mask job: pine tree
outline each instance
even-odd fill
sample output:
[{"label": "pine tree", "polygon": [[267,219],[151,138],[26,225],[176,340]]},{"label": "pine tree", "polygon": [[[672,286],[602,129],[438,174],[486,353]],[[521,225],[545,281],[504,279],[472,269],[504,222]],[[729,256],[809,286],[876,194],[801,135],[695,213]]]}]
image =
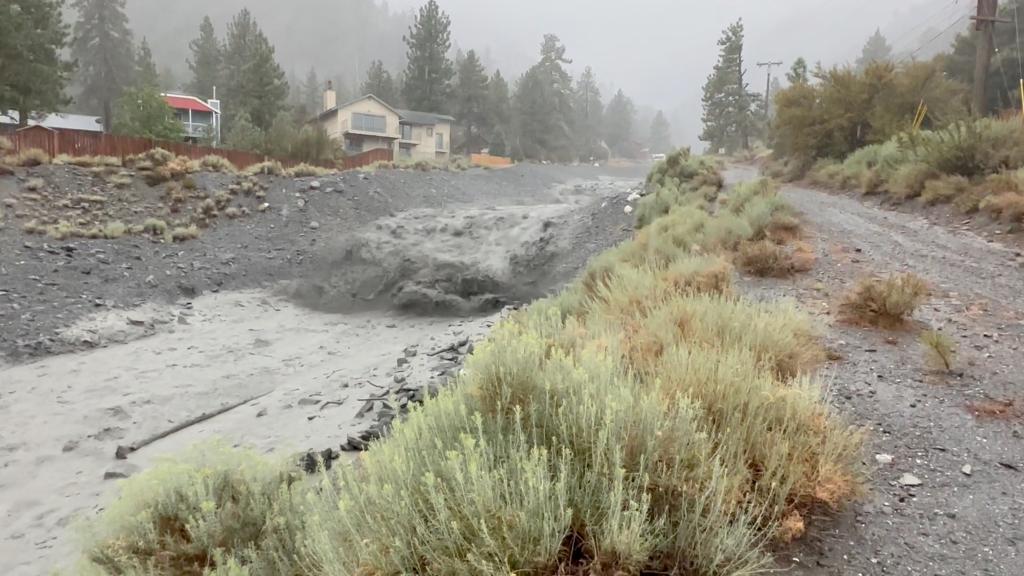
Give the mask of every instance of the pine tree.
[{"label": "pine tree", "polygon": [[786,75],[787,80],[790,85],[805,84],[809,81],[807,61],[803,58],[799,56],[793,63],[789,71]]},{"label": "pine tree", "polygon": [[228,148],[246,151],[260,151],[264,145],[264,139],[262,131],[256,126],[252,122],[247,112],[243,110],[235,114],[230,127],[225,136],[225,142]]},{"label": "pine tree", "polygon": [[487,113],[488,117],[487,126],[489,131],[486,137],[491,155],[508,155],[510,144],[512,115],[509,86],[499,70],[496,70],[488,82]]},{"label": "pine tree", "polygon": [[404,76],[403,95],[407,107],[428,112],[445,112],[448,108],[451,84],[455,71],[448,54],[451,47],[449,16],[440,10],[436,0],[429,0],[426,5],[421,7],[408,34],[402,37],[407,46],[407,65]]},{"label": "pine tree", "polygon": [[671,151],[673,147],[671,136],[671,126],[667,119],[660,109],[654,117],[650,128],[649,143],[649,147],[652,153],[659,154],[665,154]]},{"label": "pine tree", "polygon": [[729,153],[739,149],[750,149],[750,138],[756,126],[752,108],[757,95],[749,91],[743,59],[744,27],[740,20],[725,29],[718,43],[720,51],[717,63],[704,86],[702,101],[704,129],[700,137],[702,141],[707,142],[713,151],[725,148]]},{"label": "pine tree", "polygon": [[80,81],[83,88],[78,98],[88,110],[102,113],[106,130],[111,130],[114,104],[124,89],[132,84],[135,68],[132,36],[125,13],[125,0],[74,0],[72,5],[78,12],[78,19],[75,23],[73,33],[72,52],[78,60]]},{"label": "pine tree", "polygon": [[605,126],[606,140],[610,148],[619,155],[626,156],[631,155],[630,144],[632,139],[634,119],[636,114],[634,105],[620,88],[609,102],[605,115]]},{"label": "pine tree", "polygon": [[[307,73],[306,77],[300,89],[298,90],[301,94],[301,99],[300,104],[304,109],[308,116],[314,116],[322,111],[324,87],[322,86],[318,75],[315,69],[312,66]],[[338,101],[339,104],[343,101]]]},{"label": "pine tree", "polygon": [[565,57],[566,50],[556,35],[546,34],[542,44],[540,61],[528,70],[518,82],[515,98],[515,107],[517,146],[516,155],[538,160],[570,161],[575,155],[572,100],[573,94],[572,80],[563,65],[572,62]]},{"label": "pine tree", "polygon": [[869,38],[862,49],[862,53],[856,64],[858,69],[863,69],[870,63],[890,60],[892,56],[892,49],[884,35],[881,33],[880,29],[876,29],[875,33]]},{"label": "pine tree", "polygon": [[144,36],[136,53],[135,66],[135,86],[144,86],[159,87],[160,83],[160,78],[156,68],[152,53],[147,40]]},{"label": "pine tree", "polygon": [[213,98],[214,88],[221,82],[222,74],[222,49],[211,20],[208,16],[204,16],[199,28],[199,36],[188,43],[191,56],[187,62],[193,76],[189,89],[193,94],[202,98]]},{"label": "pine tree", "polygon": [[458,120],[465,128],[464,142],[464,150],[469,152],[478,151],[481,147],[480,133],[487,130],[488,80],[485,70],[474,50],[468,50],[459,67],[456,85],[455,104],[455,114]]},{"label": "pine tree", "polygon": [[165,64],[161,66],[159,74],[159,84],[161,89],[165,92],[174,92],[180,90],[177,75],[174,69]]},{"label": "pine tree", "polygon": [[29,2],[0,4],[0,113],[12,109],[19,111],[19,123],[26,126],[31,112],[51,112],[70,102],[63,93],[74,65],[62,59],[61,52],[67,42],[68,26],[63,23],[61,15],[64,0],[36,0]]},{"label": "pine tree", "polygon": [[360,89],[362,95],[372,94],[376,96],[391,105],[396,107],[397,95],[395,82],[390,72],[385,69],[382,61],[374,60],[367,71],[367,75]]},{"label": "pine tree", "polygon": [[576,83],[574,109],[576,117],[575,124],[577,140],[577,147],[580,157],[585,160],[607,156],[602,147],[604,136],[604,108],[600,91],[597,82],[596,76],[591,67],[587,66]]},{"label": "pine tree", "polygon": [[225,111],[229,118],[228,125],[244,111],[252,122],[260,131],[267,131],[288,96],[288,86],[284,72],[275,60],[275,50],[247,9],[243,9],[237,14],[228,27],[224,56],[225,83],[224,92]]},{"label": "pine tree", "polygon": [[140,78],[139,82],[134,86],[124,90],[117,103],[115,118],[113,129],[114,133],[145,138],[165,140],[180,140],[183,134],[182,124],[174,118],[173,111],[160,94],[157,85]]}]

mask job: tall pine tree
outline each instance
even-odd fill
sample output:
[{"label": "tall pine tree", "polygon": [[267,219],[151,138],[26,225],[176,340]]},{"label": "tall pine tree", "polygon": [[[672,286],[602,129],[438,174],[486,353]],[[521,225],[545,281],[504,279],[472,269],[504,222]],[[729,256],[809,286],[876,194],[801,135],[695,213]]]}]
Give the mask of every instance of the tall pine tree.
[{"label": "tall pine tree", "polygon": [[572,79],[563,66],[571,62],[565,55],[566,49],[556,35],[546,33],[541,49],[541,59],[522,76],[517,86],[515,98],[516,136],[517,144],[516,155],[539,160],[570,161],[575,155],[572,100],[573,94]]},{"label": "tall pine tree", "polygon": [[479,151],[482,146],[481,132],[486,131],[488,96],[488,78],[483,66],[474,50],[468,50],[459,66],[455,92],[455,113],[458,122],[462,124],[465,130],[463,148],[467,152]]},{"label": "tall pine tree", "polygon": [[404,75],[403,94],[406,106],[413,109],[429,112],[444,112],[448,110],[451,83],[455,73],[454,66],[448,55],[451,45],[449,16],[441,10],[436,0],[429,0],[426,5],[421,7],[408,34],[402,37],[407,46],[407,65]]},{"label": "tall pine tree", "polygon": [[799,57],[792,64],[789,72],[787,72],[786,77],[790,85],[805,84],[809,81],[808,69],[808,65],[806,61],[803,57]]},{"label": "tall pine tree", "polygon": [[143,85],[158,88],[160,84],[160,80],[150,47],[146,38],[144,36],[136,53],[135,68],[135,80],[134,85],[139,86]]},{"label": "tall pine tree", "polygon": [[649,141],[649,147],[651,152],[657,154],[665,154],[672,150],[671,127],[663,112],[659,110],[654,117],[650,128]]},{"label": "tall pine tree", "polygon": [[575,124],[575,131],[577,138],[577,147],[580,157],[585,160],[606,156],[603,146],[604,134],[604,110],[601,94],[597,82],[596,76],[591,67],[587,66],[576,83],[574,109],[576,117]]},{"label": "tall pine tree", "polygon": [[229,124],[238,114],[245,112],[255,127],[264,132],[269,129],[275,117],[282,107],[288,95],[288,86],[284,72],[275,60],[275,50],[247,9],[242,9],[229,24],[224,52],[224,105]]},{"label": "tall pine tree", "polygon": [[132,36],[125,13],[125,0],[74,0],[72,5],[78,12],[78,19],[75,23],[73,33],[72,52],[78,60],[80,81],[83,88],[78,100],[90,111],[99,112],[103,115],[105,130],[110,131],[113,121],[113,107],[124,89],[133,83],[135,64]]},{"label": "tall pine tree", "polygon": [[726,28],[718,42],[720,53],[713,71],[705,84],[702,100],[704,129],[699,139],[708,143],[713,152],[723,148],[729,152],[750,148],[750,137],[756,126],[752,103],[757,96],[749,91],[743,59],[744,31],[743,24],[740,20]]},{"label": "tall pine tree", "polygon": [[871,63],[890,60],[892,56],[892,48],[885,37],[881,32],[880,29],[876,29],[875,33],[867,40],[862,50],[862,53],[856,63],[858,69],[863,69]]},{"label": "tall pine tree", "polygon": [[605,116],[605,129],[607,145],[616,153],[623,156],[631,156],[634,149],[631,145],[633,133],[633,126],[636,114],[635,106],[620,88],[609,102]]},{"label": "tall pine tree", "polygon": [[189,90],[196,96],[209,99],[213,97],[214,88],[221,82],[222,74],[222,49],[211,20],[208,16],[204,16],[199,28],[199,36],[188,43],[191,54],[187,62],[192,74],[192,79],[189,85]]},{"label": "tall pine tree", "polygon": [[0,114],[12,108],[19,112],[19,121],[22,126],[27,124],[31,112],[52,112],[69,102],[63,92],[74,66],[60,57],[67,39],[68,26],[63,23],[61,15],[64,0],[34,0],[27,2],[0,4]]},{"label": "tall pine tree", "polygon": [[487,112],[488,118],[487,124],[488,130],[486,137],[491,155],[505,155],[509,153],[510,141],[512,129],[512,115],[509,86],[499,70],[496,70],[488,82]]},{"label": "tall pine tree", "polygon": [[[307,73],[305,80],[299,90],[301,94],[301,105],[304,109],[307,115],[314,116],[320,112],[323,105],[323,95],[325,87],[321,85],[321,82],[315,69],[312,66]],[[339,100],[338,104],[343,103]]]},{"label": "tall pine tree", "polygon": [[384,66],[382,60],[374,60],[368,69],[366,77],[363,82],[360,91],[362,95],[372,94],[393,106],[397,106],[398,95],[396,89],[395,81],[390,73]]}]

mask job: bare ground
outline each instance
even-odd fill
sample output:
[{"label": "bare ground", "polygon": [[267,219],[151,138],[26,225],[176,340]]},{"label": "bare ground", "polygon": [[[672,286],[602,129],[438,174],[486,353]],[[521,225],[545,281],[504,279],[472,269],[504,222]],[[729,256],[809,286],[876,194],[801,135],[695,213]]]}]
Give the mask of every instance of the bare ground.
[{"label": "bare ground", "polygon": [[[811,533],[799,548],[781,554],[782,564],[798,574],[1024,575],[1024,387],[1020,378],[1024,371],[1024,272],[1016,251],[964,231],[930,223],[921,215],[888,211],[847,196],[796,187],[784,187],[784,197],[803,214],[818,258],[814,271],[796,281],[744,280],[748,293],[761,298],[791,297],[819,316],[826,329],[828,344],[839,359],[826,368],[830,399],[840,413],[867,430],[869,441],[866,463],[871,472],[870,488],[862,503],[833,522],[817,523],[833,529]],[[860,276],[911,271],[930,281],[934,294],[904,331],[884,331],[852,326],[838,321],[835,312],[839,298]],[[938,373],[927,363],[917,335],[926,328],[941,330],[956,342],[960,353],[953,374]],[[756,177],[753,169],[735,168],[728,175],[731,182]],[[917,477],[919,486],[901,484],[904,473]]]}]

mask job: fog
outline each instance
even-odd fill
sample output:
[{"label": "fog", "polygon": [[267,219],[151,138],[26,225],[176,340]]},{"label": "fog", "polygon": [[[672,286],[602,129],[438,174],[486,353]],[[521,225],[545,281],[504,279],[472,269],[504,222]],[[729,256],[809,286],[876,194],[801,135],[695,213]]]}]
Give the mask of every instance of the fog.
[{"label": "fog", "polygon": [[[972,9],[968,0],[783,0],[771,2],[764,0],[632,0],[627,2],[599,0],[439,0],[441,7],[451,15],[453,47],[480,52],[488,68],[500,67],[507,77],[514,78],[534,62],[543,33],[557,33],[568,48],[574,74],[588,65],[595,69],[607,99],[612,91],[621,87],[642,110],[663,109],[669,116],[677,143],[698,145],[701,87],[717,56],[716,41],[725,25],[742,17],[747,31],[746,55],[751,90],[764,91],[765,71],[754,66],[758,60],[781,60],[786,68],[797,56],[827,65],[855,61],[866,38],[880,27],[900,56],[926,57],[947,46],[953,35],[967,26],[966,14]],[[167,6],[147,0],[129,0],[129,11],[136,34],[149,36],[159,61],[186,76],[184,65],[188,39],[193,37],[202,15],[209,12],[220,29],[237,8],[248,6],[276,46],[284,68],[301,77],[313,65],[323,77],[343,73],[354,86],[368,61],[379,58],[395,71],[401,68],[404,51],[400,36],[421,0],[391,0],[384,10],[392,16],[373,15],[377,27],[336,30],[354,19],[342,13],[362,0],[220,0],[216,3],[180,0],[169,16]],[[938,34],[958,20],[946,34]]]}]

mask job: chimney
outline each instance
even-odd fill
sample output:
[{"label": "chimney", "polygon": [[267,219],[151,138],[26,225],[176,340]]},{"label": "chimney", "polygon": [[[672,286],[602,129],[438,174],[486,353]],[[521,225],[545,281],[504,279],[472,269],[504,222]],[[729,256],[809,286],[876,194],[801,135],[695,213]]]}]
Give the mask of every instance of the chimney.
[{"label": "chimney", "polygon": [[327,111],[335,108],[337,104],[336,99],[336,93],[333,88],[333,83],[329,80],[327,83],[327,87],[323,94],[323,111]]}]

